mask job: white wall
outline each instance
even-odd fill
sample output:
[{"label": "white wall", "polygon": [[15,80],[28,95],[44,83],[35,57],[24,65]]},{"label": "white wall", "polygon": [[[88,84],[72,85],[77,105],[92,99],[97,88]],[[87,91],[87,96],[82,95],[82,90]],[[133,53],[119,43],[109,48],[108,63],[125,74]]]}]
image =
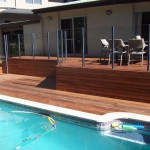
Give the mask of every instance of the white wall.
[{"label": "white wall", "polygon": [[10,7],[14,8],[15,6],[15,0],[8,0],[5,2],[0,2],[0,9],[2,7],[6,7],[6,8]]},{"label": "white wall", "polygon": [[[88,39],[88,51],[90,56],[94,55],[95,56],[100,56],[101,49],[101,45],[100,40],[104,38],[108,40],[111,39],[112,27],[114,24],[115,28],[115,38],[121,38],[126,41],[130,38],[132,37],[133,33],[132,34],[133,24],[132,6],[131,4],[128,4],[124,5],[119,5],[107,6],[95,8],[91,8],[87,9],[87,21],[88,27],[87,31]],[[107,10],[111,10],[112,12],[112,14],[111,15],[107,15],[106,12]]]},{"label": "white wall", "polygon": [[[43,15],[42,16],[42,31],[44,35],[44,49],[46,54],[48,53],[47,50],[47,42],[46,35],[48,31],[50,34],[50,51],[51,55],[56,55],[56,31],[59,27],[59,22],[58,24],[59,18],[59,14],[57,13],[48,13]],[[48,19],[50,16],[51,20]]]},{"label": "white wall", "polygon": [[[57,13],[48,13],[42,14],[42,27],[44,34],[48,31],[54,32],[56,33],[57,28],[60,28],[60,19],[83,16],[87,17],[87,36],[88,42],[87,40],[88,46],[88,54],[91,56],[98,56],[100,55],[101,47],[100,40],[101,38],[105,38],[110,39],[111,37],[111,29],[112,25],[118,26],[116,30],[117,31],[116,38],[122,38],[125,40],[132,36],[133,20],[132,4],[128,4],[124,5],[118,5],[108,6],[89,8],[72,10],[59,12]],[[110,15],[106,15],[106,10],[112,10],[112,14]],[[52,20],[47,20],[48,16],[52,16]],[[52,50],[56,55],[56,48],[53,48]],[[56,38],[52,38],[52,40],[56,41]],[[53,45],[56,47],[55,44]],[[55,43],[57,42],[52,42]]]}]

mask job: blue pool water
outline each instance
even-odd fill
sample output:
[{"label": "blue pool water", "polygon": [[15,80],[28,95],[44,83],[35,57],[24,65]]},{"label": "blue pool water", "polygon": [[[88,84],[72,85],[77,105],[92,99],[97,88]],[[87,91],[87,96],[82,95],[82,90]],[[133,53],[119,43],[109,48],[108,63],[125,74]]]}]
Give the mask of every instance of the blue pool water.
[{"label": "blue pool water", "polygon": [[140,144],[133,142],[128,141],[119,139],[101,134],[101,132],[93,129],[77,125],[73,123],[64,122],[60,119],[53,118],[57,123],[56,128],[53,127],[48,120],[47,117],[33,113],[23,109],[23,107],[13,105],[0,102],[0,150],[13,150],[17,149],[26,150],[150,150],[150,144]]}]

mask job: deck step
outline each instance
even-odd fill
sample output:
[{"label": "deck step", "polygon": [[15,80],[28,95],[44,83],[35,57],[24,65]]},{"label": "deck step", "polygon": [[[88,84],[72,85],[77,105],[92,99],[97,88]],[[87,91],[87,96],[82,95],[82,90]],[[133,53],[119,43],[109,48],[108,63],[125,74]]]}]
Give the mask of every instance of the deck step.
[{"label": "deck step", "polygon": [[[119,70],[103,69],[109,66],[100,66],[99,64],[92,64],[91,65],[92,61],[90,61],[90,66],[88,69],[87,67],[83,68],[76,66],[76,58],[72,59],[67,59],[72,62],[64,61],[66,62],[58,67],[56,63],[56,58],[51,60],[45,59],[29,59],[23,58],[19,59],[13,58],[9,58],[8,61],[9,69],[9,73],[13,74],[28,75],[30,76],[45,77],[49,76],[50,77],[56,78],[56,85],[54,85],[55,89],[64,91],[68,91],[77,93],[81,93],[91,95],[101,96],[121,99],[133,101],[150,103],[150,91],[149,93],[150,85],[150,75],[148,72],[141,70],[142,71],[133,70],[131,71],[131,67],[123,66],[130,70]],[[24,82],[21,80],[16,82],[16,84],[26,84],[30,83],[31,86],[36,86],[36,82],[31,80]],[[41,85],[39,82],[39,86],[45,86],[45,84],[49,85],[54,82],[50,80],[48,84],[46,79]],[[6,73],[6,66],[4,60],[2,64],[3,68],[3,72]],[[74,67],[71,65],[73,60]],[[77,62],[81,63],[81,59]],[[143,68],[140,64],[139,68]],[[71,63],[70,65],[67,63]],[[91,66],[93,65],[93,69]]]},{"label": "deck step", "polygon": [[[43,77],[50,76],[55,77],[56,75],[56,71],[55,66],[56,68],[56,62],[55,60],[51,60],[45,59],[46,60],[38,59],[39,60],[35,59],[21,59],[9,58],[8,61],[8,67],[9,65],[8,72],[11,74],[16,74],[23,75],[36,76]],[[3,66],[3,72],[6,73],[6,65],[4,60],[2,64]]]},{"label": "deck step", "polygon": [[150,88],[150,79],[149,81],[150,76],[149,73],[145,72],[129,72],[125,71],[120,72],[120,71],[105,70],[81,68],[60,67],[58,67],[56,73],[57,89],[62,90],[79,93],[81,93],[99,96],[103,96],[107,97],[116,98],[134,101],[150,103],[150,98],[149,100],[150,94],[149,90]]}]

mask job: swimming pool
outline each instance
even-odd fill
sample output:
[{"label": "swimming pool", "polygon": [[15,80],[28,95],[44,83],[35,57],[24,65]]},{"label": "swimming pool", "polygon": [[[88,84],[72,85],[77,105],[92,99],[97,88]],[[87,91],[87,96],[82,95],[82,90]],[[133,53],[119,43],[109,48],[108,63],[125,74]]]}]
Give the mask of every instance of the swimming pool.
[{"label": "swimming pool", "polygon": [[45,115],[41,114],[42,113],[38,114],[31,109],[26,107],[2,101],[0,101],[0,149],[5,150],[13,150],[17,149],[28,150],[51,150],[49,149],[56,150],[150,150],[150,144],[142,144],[138,142],[129,141],[117,138],[115,138],[116,135],[111,136],[107,134],[104,134],[100,131],[90,127],[77,124],[75,120],[70,121],[66,121],[59,116],[49,114],[57,123],[56,128],[54,128]]}]

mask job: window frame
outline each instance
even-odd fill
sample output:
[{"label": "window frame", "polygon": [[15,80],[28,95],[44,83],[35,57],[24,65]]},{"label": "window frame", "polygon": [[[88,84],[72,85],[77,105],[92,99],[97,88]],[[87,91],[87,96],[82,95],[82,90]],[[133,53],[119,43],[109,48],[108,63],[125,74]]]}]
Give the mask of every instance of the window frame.
[{"label": "window frame", "polygon": [[[41,5],[42,4],[42,0],[39,0],[39,2],[34,2],[38,0],[31,0],[29,1],[29,0],[26,0],[26,2],[27,4],[40,4]],[[30,2],[31,1],[31,2]]]}]

